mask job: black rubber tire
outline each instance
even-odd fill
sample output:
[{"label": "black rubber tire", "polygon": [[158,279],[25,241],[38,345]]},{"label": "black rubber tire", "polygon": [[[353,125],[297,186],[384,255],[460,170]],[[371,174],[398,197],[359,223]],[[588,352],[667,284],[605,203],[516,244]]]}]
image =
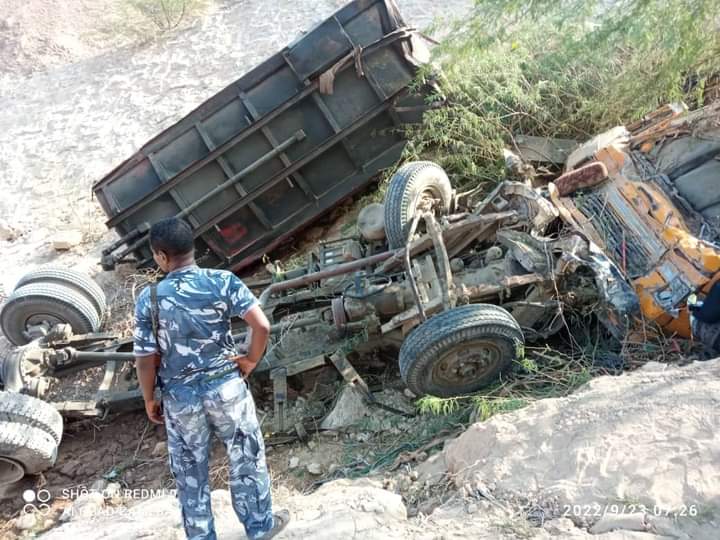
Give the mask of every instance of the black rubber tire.
[{"label": "black rubber tire", "polygon": [[11,422],[23,424],[30,427],[41,429],[50,435],[57,444],[61,443],[63,431],[63,419],[57,409],[50,404],[38,398],[14,392],[4,392],[0,393],[0,422]]},{"label": "black rubber tire", "polygon": [[[410,390],[417,395],[432,395],[440,397],[450,397],[474,393],[497,380],[500,375],[511,369],[514,360],[520,355],[524,341],[522,330],[511,314],[501,307],[489,304],[472,304],[454,308],[431,317],[413,330],[406,338],[400,350],[399,361],[401,376]],[[471,366],[477,365],[479,359],[484,363],[481,373],[470,374],[467,380],[452,381],[445,379],[439,374],[456,355],[454,350],[459,348],[466,357],[461,359],[461,368],[465,366],[466,359]],[[482,344],[484,353],[490,350],[491,360],[481,358],[479,348]]]},{"label": "black rubber tire", "polygon": [[7,364],[6,365],[7,359],[11,357],[15,348],[4,336],[0,336],[0,391],[4,390],[7,383],[5,380],[5,376]]},{"label": "black rubber tire", "polygon": [[452,187],[445,171],[437,164],[427,161],[415,161],[403,165],[391,178],[385,197],[385,226],[388,243],[391,249],[403,247],[406,243],[410,225],[414,217],[417,205],[422,194],[426,191],[431,191],[434,197],[441,199],[441,208],[439,213],[443,215],[449,213],[452,196]]},{"label": "black rubber tire", "polygon": [[107,305],[105,293],[94,280],[82,272],[72,269],[50,266],[45,266],[33,270],[22,276],[15,286],[15,290],[25,285],[33,283],[54,283],[67,286],[76,290],[82,294],[92,302],[102,321],[104,317],[107,309]]},{"label": "black rubber tire", "polygon": [[48,433],[38,428],[28,426],[20,423],[0,421],[0,456],[7,457],[22,465],[26,474],[36,474],[54,466],[57,456],[58,445]]},{"label": "black rubber tire", "polygon": [[101,320],[93,304],[84,295],[69,287],[53,283],[32,283],[16,289],[6,300],[0,313],[0,325],[3,332],[9,341],[16,345],[24,345],[30,341],[24,334],[26,327],[26,323],[30,317],[45,315],[51,316],[55,320],[70,324],[75,334],[84,334],[98,331],[101,326]]}]

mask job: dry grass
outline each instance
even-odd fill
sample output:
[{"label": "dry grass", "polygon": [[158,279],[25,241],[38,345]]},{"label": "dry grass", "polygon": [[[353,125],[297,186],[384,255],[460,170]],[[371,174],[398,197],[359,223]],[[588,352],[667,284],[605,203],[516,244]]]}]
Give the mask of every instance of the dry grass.
[{"label": "dry grass", "polygon": [[119,334],[122,338],[131,336],[134,328],[134,306],[140,293],[148,284],[157,282],[161,276],[161,272],[156,269],[149,269],[147,270],[136,270],[123,278],[122,286],[116,288],[114,295],[108,300],[109,310],[108,320],[106,327],[108,331]]}]

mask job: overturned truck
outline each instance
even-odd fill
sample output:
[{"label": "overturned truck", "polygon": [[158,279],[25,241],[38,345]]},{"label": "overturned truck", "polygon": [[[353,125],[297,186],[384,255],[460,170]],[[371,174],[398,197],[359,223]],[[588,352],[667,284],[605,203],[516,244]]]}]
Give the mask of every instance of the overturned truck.
[{"label": "overturned truck", "polygon": [[202,266],[226,268],[236,271],[252,263],[295,232],[374,180],[378,172],[397,163],[406,142],[401,127],[419,121],[431,95],[436,95],[433,81],[414,84],[419,67],[429,60],[429,52],[420,34],[406,24],[393,0],[355,0],[223,90],[156,137],[93,186],[93,192],[108,217],[107,225],[115,229],[121,238],[103,251],[102,265],[108,270],[123,262],[146,266],[153,263],[146,235],[150,224],[163,217],[182,216],[193,228],[198,261]]},{"label": "overturned truck", "polygon": [[[258,297],[273,324],[270,345],[256,372],[267,372],[272,380],[278,431],[283,431],[288,377],[328,363],[334,365],[345,379],[367,392],[367,387],[349,359],[351,354],[398,348],[400,372],[408,387],[418,394],[449,396],[474,392],[510,370],[523,353],[524,340],[547,337],[561,329],[563,308],[588,302],[603,306],[615,321],[628,321],[628,304],[617,301],[616,292],[625,282],[613,262],[573,229],[552,239],[545,234],[558,225],[559,211],[539,192],[520,182],[503,182],[485,198],[476,200],[477,192],[456,193],[442,168],[429,162],[411,162],[400,168],[392,178],[384,204],[372,204],[361,211],[357,236],[325,243],[309,257],[309,267],[270,285]],[[2,361],[3,398],[1,408],[23,410],[35,439],[13,439],[0,445],[9,477],[37,471],[39,466],[51,464],[58,442],[57,429],[45,426],[61,417],[89,417],[142,407],[142,398],[132,367],[131,341],[106,333],[74,334],[71,323],[53,324],[45,335],[7,355]],[[55,380],[93,366],[105,366],[105,372],[94,399],[77,401],[57,399],[51,404],[41,401]],[[577,294],[578,279],[596,282],[588,298]],[[245,335],[239,320],[233,337],[241,344]],[[26,451],[44,440],[41,458]],[[56,282],[67,277],[55,274]]]},{"label": "overturned truck", "polygon": [[[391,178],[383,204],[370,204],[360,212],[355,236],[321,242],[303,268],[277,273],[258,297],[272,324],[271,342],[257,372],[267,374],[272,381],[278,431],[283,431],[288,377],[322,365],[334,365],[342,376],[372,397],[352,362],[356,354],[384,350],[397,351],[400,373],[407,386],[418,395],[451,396],[475,392],[508,372],[522,355],[525,341],[543,340],[563,329],[568,309],[590,310],[618,339],[635,330],[639,321],[652,322],[668,334],[692,336],[686,304],[689,294],[707,292],[718,275],[720,260],[714,216],[690,199],[682,176],[702,167],[713,170],[720,154],[719,106],[689,113],[677,107],[667,108],[629,128],[604,134],[571,153],[565,172],[551,183],[536,184],[532,178],[502,182],[484,196],[479,189],[456,192],[442,168],[431,162],[407,162]],[[62,417],[86,417],[143,407],[132,364],[131,341],[99,330],[97,323],[104,300],[90,282],[70,271],[42,270],[25,278],[5,304],[1,317],[5,333],[12,323],[20,339],[33,341],[4,355],[0,372],[4,387],[0,407],[13,436],[0,439],[0,480],[7,481],[52,465],[62,431]],[[106,366],[95,398],[78,401],[56,398],[51,404],[41,400],[58,377],[69,375],[93,366]],[[696,137],[700,148],[691,164],[688,152],[678,154],[685,173],[673,176],[658,157],[665,148]],[[37,300],[51,288],[61,311]],[[145,244],[130,244],[136,262],[142,264]],[[246,336],[241,320],[236,323],[233,337],[241,344]],[[57,292],[75,291],[65,301]],[[21,292],[35,286],[33,295]]]},{"label": "overturned truck", "polygon": [[[409,162],[391,178],[383,204],[373,203],[360,211],[355,236],[321,242],[302,268],[276,273],[259,298],[272,323],[271,342],[257,372],[268,374],[272,381],[278,431],[283,431],[288,377],[322,365],[334,365],[345,379],[370,393],[351,361],[357,354],[387,349],[398,351],[399,373],[414,393],[450,396],[474,392],[508,372],[522,355],[525,342],[546,339],[566,325],[564,314],[573,309],[590,311],[619,339],[636,328],[639,320],[653,322],[668,334],[691,337],[687,296],[708,291],[720,268],[716,219],[702,212],[677,189],[684,177],[667,175],[652,153],[681,143],[700,149],[671,162],[676,170],[712,169],[720,150],[720,138],[714,130],[720,106],[689,113],[671,108],[648,118],[633,130],[616,130],[595,138],[571,154],[566,172],[549,184],[533,185],[533,179],[502,182],[484,197],[478,189],[457,193],[442,168],[430,162]],[[40,338],[4,356],[1,374],[5,390],[0,405],[11,420],[7,426],[31,425],[0,449],[5,479],[50,466],[62,431],[61,417],[99,416],[143,406],[134,374],[130,340],[92,331],[58,312],[51,318],[23,295],[10,297],[3,310],[3,321],[22,321],[26,338]],[[73,288],[85,304],[76,308],[101,314],[104,298],[91,281],[70,270],[39,269],[22,278],[17,290],[32,286]],[[92,366],[106,366],[95,398],[81,401],[57,399],[51,404],[39,400],[56,379]],[[234,338],[242,344],[245,331],[238,320]]]}]

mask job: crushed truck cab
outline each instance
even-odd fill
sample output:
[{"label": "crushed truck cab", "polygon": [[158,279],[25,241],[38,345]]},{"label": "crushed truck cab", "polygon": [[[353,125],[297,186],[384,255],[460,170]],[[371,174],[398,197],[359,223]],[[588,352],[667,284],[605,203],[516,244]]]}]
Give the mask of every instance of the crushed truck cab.
[{"label": "crushed truck cab", "polygon": [[[720,199],[720,130],[717,123],[720,118],[720,107],[716,104],[689,113],[680,105],[664,107],[646,119],[628,128],[617,128],[598,136],[571,155],[568,161],[576,170],[589,160],[602,163],[607,171],[607,179],[592,188],[553,198],[573,227],[582,231],[612,259],[635,289],[644,321],[655,323],[667,334],[691,338],[687,298],[692,293],[706,294],[720,274],[720,249],[715,242],[720,238],[720,211],[716,199]],[[698,197],[697,186],[688,182],[688,177],[705,190],[707,201]],[[676,151],[680,144],[684,151]]]}]

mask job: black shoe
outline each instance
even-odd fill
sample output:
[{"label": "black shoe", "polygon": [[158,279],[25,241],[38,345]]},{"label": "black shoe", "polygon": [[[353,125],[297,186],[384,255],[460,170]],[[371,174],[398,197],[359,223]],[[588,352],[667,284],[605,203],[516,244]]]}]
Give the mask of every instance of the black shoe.
[{"label": "black shoe", "polygon": [[271,530],[266,535],[261,538],[264,540],[268,540],[276,536],[283,531],[288,524],[290,520],[290,514],[288,510],[281,510],[273,514],[273,526]]}]

